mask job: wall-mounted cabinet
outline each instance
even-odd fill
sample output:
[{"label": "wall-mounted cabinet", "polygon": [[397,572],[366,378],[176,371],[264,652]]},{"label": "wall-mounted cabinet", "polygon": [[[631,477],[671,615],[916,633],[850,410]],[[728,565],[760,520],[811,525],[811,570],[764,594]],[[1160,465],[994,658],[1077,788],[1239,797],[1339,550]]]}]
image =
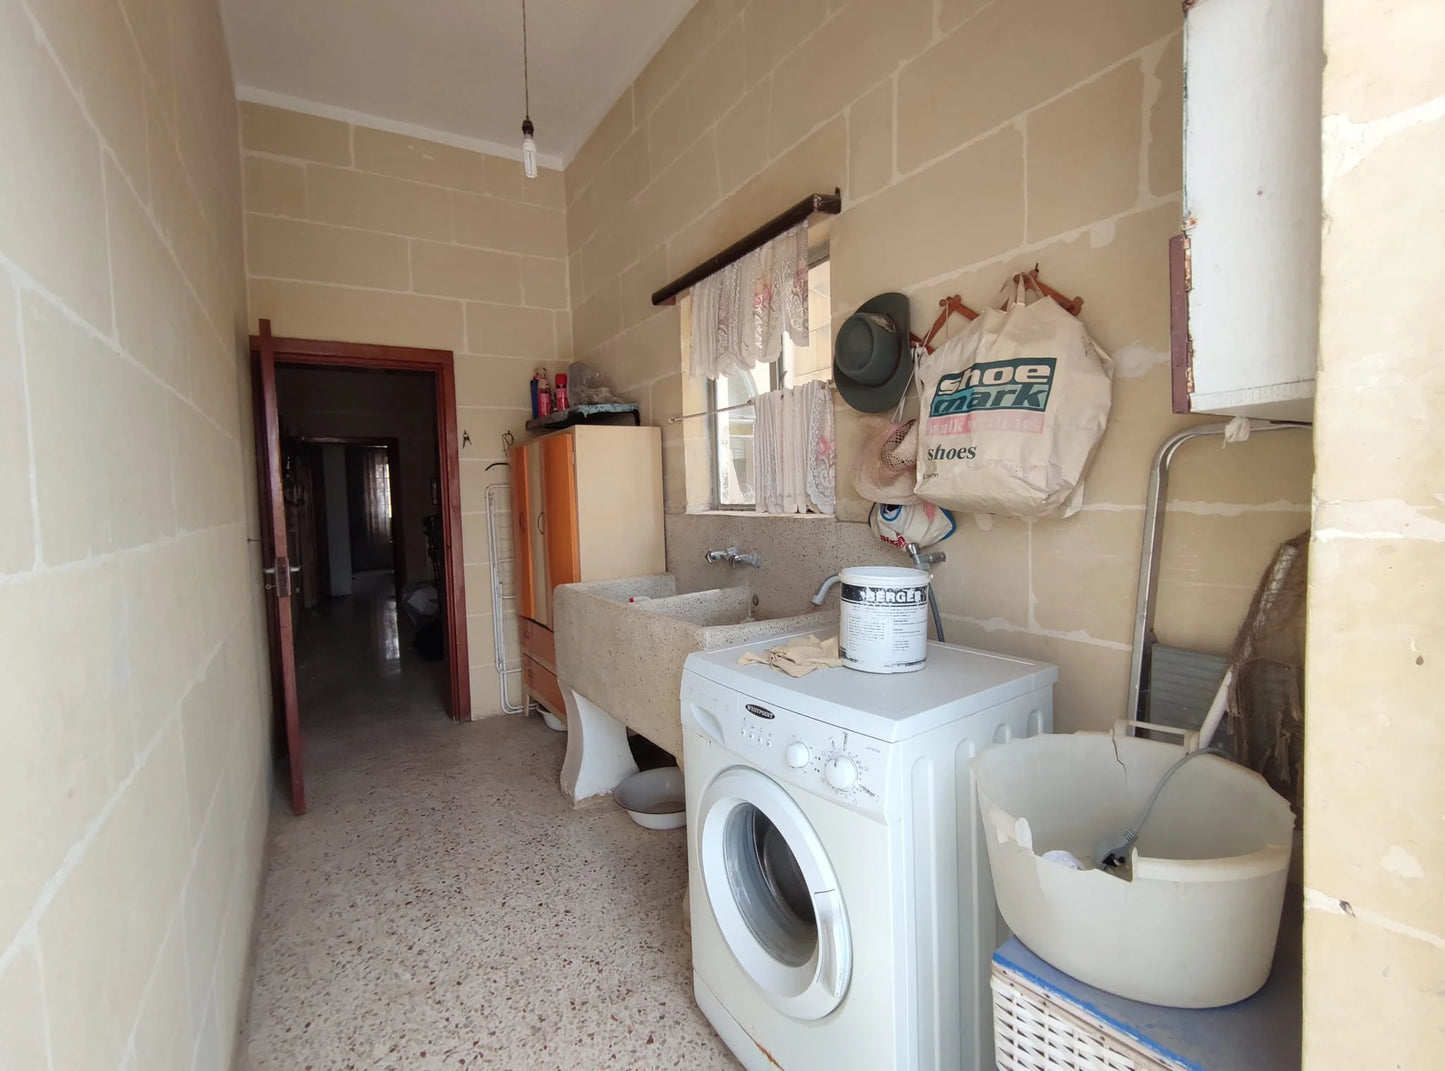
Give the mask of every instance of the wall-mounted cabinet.
[{"label": "wall-mounted cabinet", "polygon": [[521,622],[524,691],[558,716],[564,717],[557,680],[553,633],[553,589],[559,584],[613,579],[664,572],[665,568],[660,430],[654,427],[577,426],[512,448],[509,455],[514,526],[517,604]]},{"label": "wall-mounted cabinet", "polygon": [[1202,412],[1296,420],[1311,420],[1317,351],[1321,225],[1321,153],[1322,7],[1318,0],[1196,0],[1186,5],[1184,40],[1184,231],[1172,249],[1174,409],[1179,412]]}]

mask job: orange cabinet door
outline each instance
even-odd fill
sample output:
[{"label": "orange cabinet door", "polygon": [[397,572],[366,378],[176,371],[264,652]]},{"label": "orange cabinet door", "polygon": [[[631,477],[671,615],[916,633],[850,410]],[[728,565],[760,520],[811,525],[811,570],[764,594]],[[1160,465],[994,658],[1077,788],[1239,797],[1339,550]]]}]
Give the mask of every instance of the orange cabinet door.
[{"label": "orange cabinet door", "polygon": [[525,446],[517,445],[509,450],[511,499],[511,540],[513,548],[514,582],[518,612],[521,617],[535,619],[537,614],[532,577],[534,570],[532,544],[529,534],[530,519],[533,514],[529,484],[528,452]]},{"label": "orange cabinet door", "polygon": [[551,586],[545,533],[546,509],[544,481],[545,477],[541,441],[534,441],[526,446],[526,466],[528,505],[526,538],[529,544],[530,570],[530,602],[533,610],[532,619],[546,626],[551,627]]},{"label": "orange cabinet door", "polygon": [[551,621],[551,591],[558,584],[580,581],[580,547],[578,529],[575,454],[575,440],[572,435],[563,433],[549,436],[541,440],[543,507],[547,578],[546,590],[547,608],[547,622]]}]

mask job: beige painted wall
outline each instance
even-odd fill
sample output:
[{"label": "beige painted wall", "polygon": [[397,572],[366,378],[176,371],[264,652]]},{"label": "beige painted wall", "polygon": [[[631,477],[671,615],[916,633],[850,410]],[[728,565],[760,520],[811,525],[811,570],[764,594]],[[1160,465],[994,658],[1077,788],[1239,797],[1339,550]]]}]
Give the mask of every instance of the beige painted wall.
[{"label": "beige painted wall", "polygon": [[[1067,521],[963,520],[937,576],[950,639],[1057,662],[1059,727],[1102,726],[1121,713],[1125,694],[1143,502],[1152,451],[1185,421],[1170,414],[1166,240],[1179,228],[1181,173],[1181,12],[1167,2],[1038,0],[1026,16],[1014,5],[963,0],[859,0],[846,4],[809,0],[702,0],[602,122],[566,172],[569,261],[577,356],[596,363],[658,423],[684,410],[677,309],[652,309],[649,293],[809,192],[843,188],[846,210],[831,223],[833,324],[878,291],[900,288],[911,295],[915,321],[931,323],[940,296],[956,292],[975,307],[991,300],[1009,273],[1038,263],[1047,282],[1085,298],[1084,322],[1117,362],[1114,413],[1089,481],[1085,512]],[[1228,645],[1275,543],[1307,527],[1311,456],[1308,434],[1285,433],[1224,451],[1216,442],[1190,444],[1177,460],[1159,613],[1161,639],[1219,652]],[[779,527],[703,517],[670,520],[689,557],[698,546],[726,546],[725,530],[779,569],[760,588],[810,589],[835,565],[867,552],[858,524],[841,533],[777,539]],[[669,512],[685,511],[684,429],[664,427]],[[853,447],[851,410],[839,409],[840,472],[847,474]],[[838,516],[849,523],[866,516],[843,476]]]},{"label": "beige painted wall", "polygon": [[1315,532],[1310,561],[1305,856],[1305,1066],[1314,1069],[1436,1068],[1445,1060],[1445,798],[1442,696],[1445,691],[1445,514],[1440,463],[1445,454],[1445,372],[1441,350],[1445,319],[1439,300],[1445,277],[1439,258],[1445,230],[1438,171],[1445,156],[1445,70],[1438,61],[1445,43],[1438,6],[1422,2],[1384,7],[1355,0],[1325,0],[1323,287],[1316,426]]},{"label": "beige painted wall", "polygon": [[268,817],[269,717],[258,562],[246,539],[257,534],[243,344],[245,304],[236,123],[229,68],[215,0],[103,0],[80,9],[54,0],[0,3],[0,138],[7,155],[0,204],[0,704],[0,1065],[25,1069],[228,1068],[241,1000]]},{"label": "beige painted wall", "polygon": [[485,468],[504,457],[500,437],[507,430],[520,434],[531,409],[528,382],[539,364],[555,372],[564,366],[572,350],[561,172],[543,169],[535,181],[524,181],[519,162],[260,105],[242,104],[241,115],[251,324],[268,317],[279,335],[449,349],[456,354],[458,429],[471,437],[460,452],[473,717],[500,712],[494,661],[484,488],[507,479],[507,468]]},{"label": "beige painted wall", "polygon": [[297,436],[395,437],[400,458],[400,491],[407,571],[403,583],[431,578],[423,524],[425,516],[438,512],[432,501],[432,480],[438,476],[438,465],[434,376],[424,373],[393,373],[283,366],[277,370],[277,393],[283,433]]}]

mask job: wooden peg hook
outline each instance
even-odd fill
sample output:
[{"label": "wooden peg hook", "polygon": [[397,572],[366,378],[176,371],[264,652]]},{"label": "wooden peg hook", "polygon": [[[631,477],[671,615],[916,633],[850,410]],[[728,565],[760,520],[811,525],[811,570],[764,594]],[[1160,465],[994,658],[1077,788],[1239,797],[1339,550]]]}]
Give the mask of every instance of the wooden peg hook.
[{"label": "wooden peg hook", "polygon": [[927,335],[921,338],[915,335],[914,340],[929,352],[933,352],[933,341],[945,325],[950,315],[957,314],[968,320],[976,319],[979,314],[963,303],[959,295],[950,295],[939,300],[941,311]]},{"label": "wooden peg hook", "polygon": [[1069,313],[1076,317],[1080,314],[1084,301],[1081,297],[1068,298],[1062,293],[1042,282],[1039,278],[1039,268],[1037,264],[1031,271],[1018,273],[1013,276],[1013,280],[1016,284],[1027,281],[1026,285],[1031,285],[1044,295],[1051,298]]}]

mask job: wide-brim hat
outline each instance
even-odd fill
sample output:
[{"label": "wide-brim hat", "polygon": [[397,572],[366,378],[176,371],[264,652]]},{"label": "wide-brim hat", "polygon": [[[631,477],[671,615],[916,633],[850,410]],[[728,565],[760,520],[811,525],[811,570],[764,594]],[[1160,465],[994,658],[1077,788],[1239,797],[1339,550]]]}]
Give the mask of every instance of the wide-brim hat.
[{"label": "wide-brim hat", "polygon": [[900,293],[892,292],[878,295],[866,302],[840,326],[835,339],[833,369],[834,381],[840,396],[855,410],[871,413],[882,412],[895,407],[906,390],[913,371],[908,298]]}]

